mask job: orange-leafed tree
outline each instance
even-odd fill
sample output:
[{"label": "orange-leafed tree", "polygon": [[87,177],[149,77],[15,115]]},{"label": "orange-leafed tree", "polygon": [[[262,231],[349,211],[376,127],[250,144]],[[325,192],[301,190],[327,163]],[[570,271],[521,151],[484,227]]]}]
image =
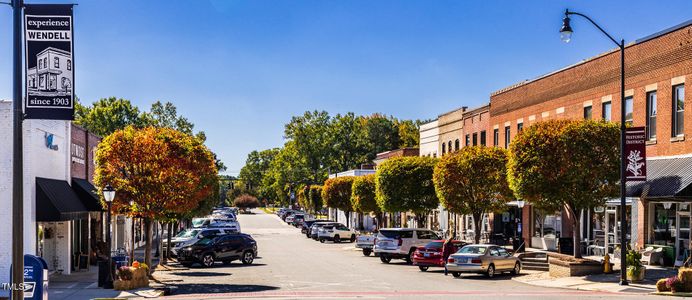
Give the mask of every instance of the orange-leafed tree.
[{"label": "orange-leafed tree", "polygon": [[129,211],[131,215],[144,219],[146,244],[145,253],[145,262],[151,266],[152,232],[152,220],[166,220],[173,216],[183,216],[199,209],[210,196],[214,195],[217,181],[217,170],[212,152],[197,138],[173,129],[149,127],[140,129],[129,126],[110,134],[99,144],[96,156],[95,184],[101,189],[109,183],[116,191],[116,196],[112,204],[112,212]]}]

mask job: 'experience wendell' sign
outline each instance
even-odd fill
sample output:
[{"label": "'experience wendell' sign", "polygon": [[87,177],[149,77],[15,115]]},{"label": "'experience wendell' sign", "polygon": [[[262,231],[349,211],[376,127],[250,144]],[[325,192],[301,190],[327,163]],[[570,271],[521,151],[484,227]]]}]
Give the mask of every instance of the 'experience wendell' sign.
[{"label": "'experience wendell' sign", "polygon": [[624,163],[626,167],[625,177],[627,181],[646,181],[646,134],[645,127],[634,127],[626,129],[625,140],[625,159]]}]

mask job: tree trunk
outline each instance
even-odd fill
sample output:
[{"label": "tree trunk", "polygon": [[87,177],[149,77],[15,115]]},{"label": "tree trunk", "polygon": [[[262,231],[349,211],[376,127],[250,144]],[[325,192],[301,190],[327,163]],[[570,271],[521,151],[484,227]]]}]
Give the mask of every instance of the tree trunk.
[{"label": "tree trunk", "polygon": [[149,266],[150,270],[153,267],[151,263],[152,263],[152,222],[150,218],[144,218],[145,232],[145,238],[146,242],[145,249],[145,256],[144,260],[146,265]]},{"label": "tree trunk", "polygon": [[480,243],[481,234],[481,230],[482,218],[483,214],[478,212],[475,212],[471,215],[473,216],[474,228],[474,240],[476,244]]},{"label": "tree trunk", "polygon": [[565,205],[566,208],[572,219],[572,223],[573,245],[573,252],[575,258],[582,258],[581,249],[580,223],[579,215],[575,211],[571,206]]},{"label": "tree trunk", "polygon": [[350,212],[346,211],[343,213],[345,213],[346,223],[347,227],[351,228],[350,224],[349,220],[350,222]]}]

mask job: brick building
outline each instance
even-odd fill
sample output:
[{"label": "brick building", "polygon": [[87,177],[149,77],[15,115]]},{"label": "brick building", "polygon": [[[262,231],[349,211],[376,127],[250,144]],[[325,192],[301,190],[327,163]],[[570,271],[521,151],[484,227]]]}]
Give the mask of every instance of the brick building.
[{"label": "brick building", "polygon": [[[690,202],[692,197],[692,142],[686,135],[692,134],[692,111],[683,105],[692,101],[688,87],[692,80],[692,22],[687,22],[628,44],[625,51],[626,78],[625,89],[627,122],[635,126],[647,126],[647,146],[648,182],[628,185],[628,204],[625,208],[629,217],[631,243],[639,245],[658,245],[667,249],[670,254],[667,259],[673,261],[683,259],[689,251],[690,231]],[[493,130],[493,144],[505,148],[514,136],[525,127],[540,121],[558,118],[583,119],[602,119],[618,122],[620,114],[620,53],[614,50],[546,75],[502,89],[491,94],[489,127]],[[586,238],[589,249],[604,249],[611,252],[619,240],[619,199],[612,199],[604,207],[594,208],[582,214],[582,236]],[[570,223],[565,214],[558,212],[540,212],[526,205],[523,212],[523,237],[533,247],[555,249],[555,238],[571,236]]]}]

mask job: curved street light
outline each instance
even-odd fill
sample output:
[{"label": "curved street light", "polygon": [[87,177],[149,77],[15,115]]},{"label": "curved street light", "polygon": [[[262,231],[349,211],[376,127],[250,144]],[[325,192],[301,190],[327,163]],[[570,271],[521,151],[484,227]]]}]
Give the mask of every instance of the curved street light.
[{"label": "curved street light", "polygon": [[621,116],[620,133],[620,183],[621,217],[621,231],[620,244],[621,256],[620,285],[628,285],[626,274],[626,264],[627,234],[626,230],[627,226],[626,213],[626,182],[625,173],[626,171],[624,162],[625,160],[625,133],[626,129],[625,102],[625,64],[624,60],[625,46],[624,38],[619,42],[616,40],[590,18],[583,14],[576,12],[572,12],[566,9],[564,14],[563,24],[560,30],[561,38],[566,44],[571,41],[573,30],[570,24],[570,15],[575,15],[583,17],[592,24],[614,43],[620,48],[621,64],[620,80],[621,92],[621,103],[620,112]]},{"label": "curved street light", "polygon": [[115,189],[109,184],[107,184],[102,191],[105,201],[107,205],[107,222],[108,226],[107,235],[107,242],[108,264],[108,275],[105,286],[107,288],[113,288],[113,267],[112,263],[111,242],[111,204],[115,197]]}]

